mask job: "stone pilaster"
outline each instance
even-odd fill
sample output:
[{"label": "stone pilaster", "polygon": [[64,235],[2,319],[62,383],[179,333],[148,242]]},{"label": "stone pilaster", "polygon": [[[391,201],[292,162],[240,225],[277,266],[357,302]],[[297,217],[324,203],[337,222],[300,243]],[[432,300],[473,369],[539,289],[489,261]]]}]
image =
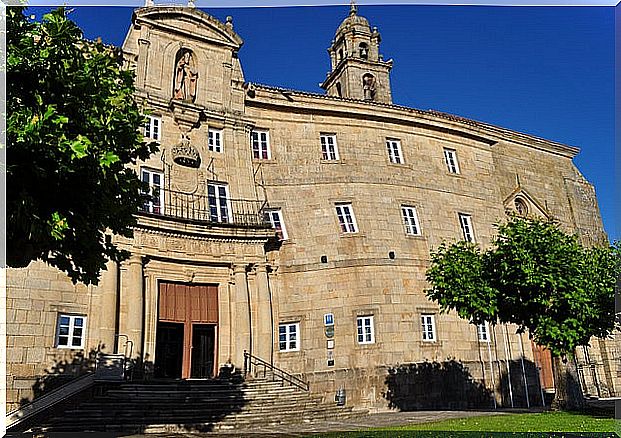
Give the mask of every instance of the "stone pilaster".
[{"label": "stone pilaster", "polygon": [[[142,256],[133,254],[128,261],[124,262],[121,268],[121,282],[120,315],[119,331],[120,335],[126,335],[133,344],[132,358],[134,358],[142,353],[143,347],[141,344],[142,338],[143,312],[143,273]],[[119,352],[125,352],[125,340],[122,336],[119,340]]]},{"label": "stone pilaster", "polygon": [[271,299],[269,291],[268,280],[267,267],[265,263],[259,263],[256,267],[256,277],[255,281],[256,289],[256,308],[257,308],[255,325],[256,331],[253,337],[253,342],[254,346],[253,350],[255,355],[270,363],[271,358],[272,338],[272,324]]},{"label": "stone pilaster", "polygon": [[100,282],[97,289],[100,299],[100,307],[98,311],[99,315],[99,341],[103,346],[105,351],[109,353],[113,351],[115,342],[116,317],[117,303],[117,293],[118,275],[116,262],[111,261],[106,264],[106,270],[102,272]]},{"label": "stone pilaster", "polygon": [[232,344],[232,359],[235,366],[240,368],[243,367],[244,359],[243,354],[244,350],[250,350],[251,328],[249,294],[247,279],[246,266],[243,264],[235,264],[233,270],[235,286],[233,309],[233,317],[231,322],[233,335]]}]

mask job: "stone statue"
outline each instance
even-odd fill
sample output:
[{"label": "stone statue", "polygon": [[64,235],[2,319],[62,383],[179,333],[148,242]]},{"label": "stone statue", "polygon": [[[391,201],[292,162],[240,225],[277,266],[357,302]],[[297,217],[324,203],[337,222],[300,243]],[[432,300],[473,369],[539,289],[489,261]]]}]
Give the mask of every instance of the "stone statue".
[{"label": "stone statue", "polygon": [[363,75],[363,84],[364,100],[374,100],[376,92],[376,81],[374,77],[369,74]]},{"label": "stone statue", "polygon": [[194,66],[194,60],[191,51],[186,51],[177,63],[175,70],[174,90],[174,94],[173,98],[176,99],[193,102],[196,96],[196,85],[198,74]]}]

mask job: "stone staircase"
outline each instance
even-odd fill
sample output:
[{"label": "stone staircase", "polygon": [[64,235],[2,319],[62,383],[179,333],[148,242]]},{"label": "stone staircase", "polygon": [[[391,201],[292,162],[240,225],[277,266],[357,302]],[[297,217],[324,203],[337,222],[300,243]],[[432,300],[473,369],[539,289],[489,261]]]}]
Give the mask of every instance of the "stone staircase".
[{"label": "stone staircase", "polygon": [[306,424],[324,420],[338,420],[362,414],[354,411],[349,407],[337,407],[334,402],[323,403],[321,397],[278,381],[263,379],[254,379],[236,383],[226,380],[205,380],[131,382],[101,385],[96,390],[96,394],[92,399],[67,409],[60,415],[48,419],[31,428],[34,432],[82,432],[93,431],[147,433],[229,432],[272,427],[282,424]]}]

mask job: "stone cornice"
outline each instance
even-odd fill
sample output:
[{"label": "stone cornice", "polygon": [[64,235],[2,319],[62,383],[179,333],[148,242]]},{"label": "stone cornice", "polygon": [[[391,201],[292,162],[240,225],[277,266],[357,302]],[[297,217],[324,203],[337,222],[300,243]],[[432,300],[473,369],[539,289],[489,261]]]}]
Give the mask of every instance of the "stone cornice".
[{"label": "stone cornice", "polygon": [[[173,33],[182,35],[190,39],[198,39],[207,42],[229,47],[238,50],[243,44],[242,38],[230,27],[204,12],[198,9],[183,7],[172,7],[155,6],[140,8],[134,11],[133,21],[136,26],[145,23],[155,28],[159,28],[169,33]],[[160,18],[167,15],[174,18],[181,16],[195,22],[201,27],[209,29],[221,38],[221,40],[210,37],[206,35],[199,35],[164,23]]]},{"label": "stone cornice", "polygon": [[344,98],[253,83],[246,86],[255,89],[255,98],[246,98],[246,105],[250,107],[269,107],[286,111],[312,113],[331,113],[353,118],[366,118],[389,121],[395,123],[413,124],[437,130],[441,130],[468,137],[493,145],[501,141],[509,141],[557,155],[572,158],[579,152],[578,148],[489,124],[433,110],[422,110],[399,105],[348,98]]},{"label": "stone cornice", "polygon": [[265,244],[274,233],[272,229],[268,228],[246,228],[231,226],[205,225],[196,224],[180,221],[162,219],[149,216],[139,215],[137,224],[133,229],[137,231],[164,236],[195,240],[225,242],[237,242],[251,244]]}]

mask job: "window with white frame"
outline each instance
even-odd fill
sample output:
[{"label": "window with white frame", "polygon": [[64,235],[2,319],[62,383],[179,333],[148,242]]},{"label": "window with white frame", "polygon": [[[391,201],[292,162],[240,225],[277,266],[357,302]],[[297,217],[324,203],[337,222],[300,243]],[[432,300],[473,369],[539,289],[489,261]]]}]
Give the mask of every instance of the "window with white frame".
[{"label": "window with white frame", "polygon": [[300,347],[299,330],[299,321],[294,323],[283,323],[279,324],[279,350],[284,352],[289,351],[298,351]]},{"label": "window with white frame", "polygon": [[446,164],[448,169],[450,173],[456,174],[460,174],[460,171],[458,163],[456,150],[447,148],[444,148],[444,155]]},{"label": "window with white frame", "polygon": [[222,136],[222,130],[220,129],[208,128],[208,147],[209,151],[220,153],[223,151]]},{"label": "window with white frame", "polygon": [[144,137],[157,141],[159,141],[161,137],[161,131],[162,119],[158,117],[152,116],[146,116],[147,119],[145,124],[144,131]]},{"label": "window with white frame", "polygon": [[402,205],[401,207],[403,220],[405,226],[406,234],[411,235],[421,235],[421,230],[418,219],[417,212],[415,207],[411,206]]},{"label": "window with white frame", "polygon": [[281,209],[270,209],[265,212],[266,221],[270,223],[273,229],[275,229],[278,236],[280,240],[287,240],[288,237],[284,223]]},{"label": "window with white frame", "polygon": [[475,242],[474,230],[473,229],[471,216],[467,214],[459,213],[459,220],[464,240],[468,242]]},{"label": "window with white frame", "polygon": [[55,343],[57,348],[81,349],[85,347],[86,325],[86,316],[80,315],[59,314],[57,322],[56,339]]},{"label": "window with white frame", "polygon": [[208,188],[208,200],[210,221],[215,222],[226,223],[231,222],[231,210],[230,199],[228,193],[228,187],[226,184],[216,183],[208,183],[207,190]]},{"label": "window with white frame", "polygon": [[487,321],[484,322],[476,325],[477,329],[477,332],[478,340],[484,342],[490,342],[490,334],[489,325]]},{"label": "window with white frame", "polygon": [[266,130],[254,130],[251,134],[251,139],[253,155],[253,159],[270,159],[271,157],[269,143],[269,132]]},{"label": "window with white frame", "polygon": [[386,139],[386,145],[389,158],[390,162],[396,164],[403,164],[403,161],[400,140],[396,139]]},{"label": "window with white frame", "polygon": [[369,315],[367,316],[361,316],[357,317],[357,339],[359,344],[371,344],[375,342],[374,326],[373,315]]},{"label": "window with white frame", "polygon": [[321,134],[320,139],[322,151],[322,160],[339,160],[339,156],[338,151],[336,140],[336,135],[332,134]]},{"label": "window with white frame", "polygon": [[148,189],[143,192],[151,197],[143,204],[143,211],[156,214],[163,214],[164,200],[163,188],[164,178],[163,173],[158,171],[143,168],[141,171],[141,178],[142,182],[148,184]]},{"label": "window with white frame", "polygon": [[342,233],[356,233],[358,230],[356,221],[351,204],[336,204],[335,208],[341,229]]},{"label": "window with white frame", "polygon": [[432,342],[436,341],[435,316],[434,314],[421,314],[422,341]]}]

